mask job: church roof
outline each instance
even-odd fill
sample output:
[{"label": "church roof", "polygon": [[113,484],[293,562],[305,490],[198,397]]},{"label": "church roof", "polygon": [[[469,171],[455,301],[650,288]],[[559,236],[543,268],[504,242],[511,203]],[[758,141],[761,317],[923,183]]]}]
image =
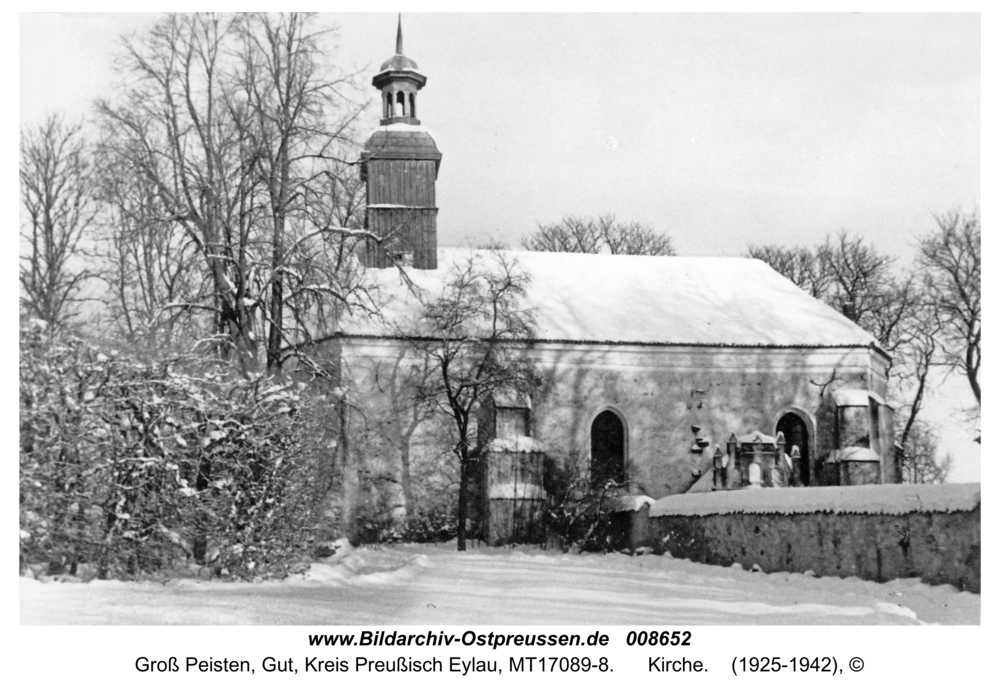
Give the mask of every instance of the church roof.
[{"label": "church roof", "polygon": [[[668,257],[579,254],[504,250],[532,278],[523,305],[534,307],[538,341],[708,346],[767,347],[853,347],[874,344],[874,337],[832,308],[816,300],[759,260],[733,257]],[[344,335],[378,337],[400,336],[400,326],[419,309],[418,301],[395,269],[373,270],[384,304],[382,308],[384,319],[377,321],[359,315],[345,319],[340,330]],[[408,270],[413,286],[430,299],[444,290],[452,267],[470,259],[487,264],[495,260],[487,250],[439,248],[439,269],[431,271]]]}]

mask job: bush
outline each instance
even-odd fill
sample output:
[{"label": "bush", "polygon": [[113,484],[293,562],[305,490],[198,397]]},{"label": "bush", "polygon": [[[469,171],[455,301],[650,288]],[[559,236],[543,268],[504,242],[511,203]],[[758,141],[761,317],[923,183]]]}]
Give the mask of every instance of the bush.
[{"label": "bush", "polygon": [[405,541],[421,543],[444,542],[455,538],[457,534],[456,513],[457,505],[434,505],[426,507],[421,506],[417,508],[414,515],[407,521],[403,537]]},{"label": "bush", "polygon": [[98,577],[141,577],[186,561],[208,566],[216,573],[242,578],[282,576],[308,548],[326,486],[316,479],[324,459],[305,445],[309,406],[326,402],[308,399],[302,386],[281,385],[265,376],[236,377],[222,364],[202,361],[149,365],[111,351],[105,355],[75,338],[51,339],[42,324],[29,324],[21,330],[20,383],[20,509],[21,563],[48,563],[50,571],[75,572],[83,562],[97,568]]},{"label": "bush", "polygon": [[567,551],[571,549],[605,552],[620,548],[621,538],[619,521],[615,519],[617,505],[620,497],[627,494],[627,487],[611,481],[602,486],[593,487],[587,467],[590,463],[584,458],[572,458],[563,466],[557,466],[550,461],[546,473],[546,488],[549,498],[546,510],[546,523],[547,541]]},{"label": "bush", "polygon": [[408,519],[401,514],[402,506],[394,504],[389,497],[391,493],[383,490],[376,484],[368,490],[372,498],[362,506],[358,506],[354,516],[351,540],[354,544],[375,544],[405,542],[427,543],[448,541],[456,537],[457,531],[456,516],[457,506],[450,493],[436,499],[430,498],[415,504]]}]

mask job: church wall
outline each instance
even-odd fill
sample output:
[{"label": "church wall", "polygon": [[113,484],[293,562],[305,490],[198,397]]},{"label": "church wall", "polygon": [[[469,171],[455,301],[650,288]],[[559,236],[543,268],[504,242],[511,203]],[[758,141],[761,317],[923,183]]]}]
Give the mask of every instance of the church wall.
[{"label": "church wall", "polygon": [[784,412],[793,411],[804,417],[810,434],[812,477],[819,477],[822,460],[834,446],[834,410],[830,409],[829,394],[838,389],[868,389],[882,385],[872,378],[872,359],[879,357],[863,349],[790,349],[539,344],[535,354],[545,383],[534,401],[532,425],[535,435],[560,462],[569,463],[590,455],[590,427],[597,414],[611,408],[626,424],[626,472],[631,492],[656,498],[685,491],[701,476],[692,470],[707,471],[706,454],[692,453],[693,425],[701,427],[700,435],[723,447],[730,434],[757,430],[774,435],[776,422]]},{"label": "church wall", "polygon": [[453,425],[438,409],[416,405],[412,386],[413,362],[399,341],[385,340],[355,341],[338,339],[342,361],[340,384],[344,396],[342,428],[344,452],[342,458],[345,485],[349,490],[345,496],[345,511],[350,514],[366,513],[399,520],[419,509],[434,509],[456,498],[457,467],[453,452],[454,436]]},{"label": "church wall", "polygon": [[[813,349],[637,346],[540,343],[531,352],[544,382],[532,399],[530,434],[542,443],[551,459],[564,467],[585,466],[590,454],[590,427],[597,414],[611,408],[626,424],[626,473],[631,493],[659,497],[685,491],[700,477],[691,470],[709,471],[710,454],[692,454],[692,424],[701,427],[700,435],[724,448],[729,435],[758,429],[772,435],[781,416],[791,410],[806,419],[814,479],[822,476],[823,458],[835,447],[834,424],[836,413],[829,396],[837,389],[878,389],[879,381],[872,381],[873,359],[878,367],[882,357],[865,349]],[[448,420],[438,413],[419,421],[414,432],[408,413],[405,380],[407,366],[400,341],[384,339],[344,339],[345,385],[356,397],[358,410],[364,409],[366,429],[379,432],[381,450],[377,452],[383,467],[397,465],[408,434],[426,442],[412,444],[410,461],[417,465],[423,456],[441,458],[442,447],[447,452]],[[434,439],[440,439],[444,446],[434,449]]]}]

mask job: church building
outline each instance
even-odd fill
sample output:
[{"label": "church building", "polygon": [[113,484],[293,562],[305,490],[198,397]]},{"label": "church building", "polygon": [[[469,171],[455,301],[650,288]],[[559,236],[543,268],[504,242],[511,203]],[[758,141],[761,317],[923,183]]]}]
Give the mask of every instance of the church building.
[{"label": "church building", "polygon": [[[880,483],[898,482],[894,453],[892,408],[886,403],[888,356],[873,336],[830,307],[808,295],[761,261],[750,258],[574,254],[507,250],[506,254],[531,278],[524,301],[536,318],[535,337],[526,345],[540,382],[530,395],[489,401],[482,427],[492,435],[481,499],[499,515],[505,500],[545,501],[545,474],[554,467],[581,466],[595,484],[613,481],[633,496],[661,497],[682,492],[757,488]],[[396,378],[408,333],[401,325],[420,307],[420,295],[440,294],[454,265],[470,259],[488,261],[488,252],[437,246],[435,187],[443,158],[432,136],[418,118],[419,92],[428,82],[414,61],[404,55],[400,28],[395,53],[371,80],[381,94],[382,119],[364,147],[362,174],[367,186],[367,228],[376,238],[360,253],[379,287],[382,318],[347,314],[341,325],[337,344],[346,388],[364,392],[388,418],[365,423],[387,440],[378,453],[382,473],[412,472],[422,453],[450,451],[427,422],[408,409]],[[401,280],[397,266],[405,266],[407,280]],[[503,463],[520,468],[513,472],[502,470]]]}]

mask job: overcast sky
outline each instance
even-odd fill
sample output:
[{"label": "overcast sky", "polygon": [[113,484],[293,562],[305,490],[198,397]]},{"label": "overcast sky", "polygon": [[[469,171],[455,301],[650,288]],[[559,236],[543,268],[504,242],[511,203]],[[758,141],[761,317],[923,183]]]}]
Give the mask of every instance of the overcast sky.
[{"label": "overcast sky", "polygon": [[[438,184],[440,239],[446,245],[489,234],[515,241],[541,223],[566,215],[615,213],[671,233],[680,252],[688,254],[740,254],[749,242],[813,243],[844,227],[865,234],[891,254],[905,255],[913,234],[928,229],[933,211],[978,205],[980,197],[980,46],[977,14],[746,14],[511,14],[408,14],[404,16],[405,51],[428,77],[417,112],[434,134],[444,157]],[[21,15],[21,122],[36,122],[48,108],[87,113],[90,100],[113,92],[112,60],[120,36],[149,24],[148,15]],[[323,15],[323,21],[340,25],[338,65],[363,68],[364,85],[394,51],[395,15]]]},{"label": "overcast sky", "polygon": [[[419,118],[433,133],[444,156],[438,181],[439,237],[443,246],[497,236],[514,244],[538,225],[568,215],[617,214],[621,219],[641,221],[670,234],[682,254],[739,255],[749,243],[815,244],[844,227],[865,236],[883,250],[908,262],[916,236],[933,228],[932,214],[957,207],[970,209],[980,204],[980,18],[969,14],[403,14],[405,52],[429,78],[418,103]],[[20,15],[20,121],[36,123],[51,109],[86,117],[93,99],[114,93],[113,59],[122,35],[139,30],[155,19],[152,15]],[[336,62],[347,69],[359,69],[364,94],[377,96],[369,81],[395,49],[395,14],[321,15],[322,23],[339,26]],[[365,127],[375,127],[378,113],[375,97]]]}]

